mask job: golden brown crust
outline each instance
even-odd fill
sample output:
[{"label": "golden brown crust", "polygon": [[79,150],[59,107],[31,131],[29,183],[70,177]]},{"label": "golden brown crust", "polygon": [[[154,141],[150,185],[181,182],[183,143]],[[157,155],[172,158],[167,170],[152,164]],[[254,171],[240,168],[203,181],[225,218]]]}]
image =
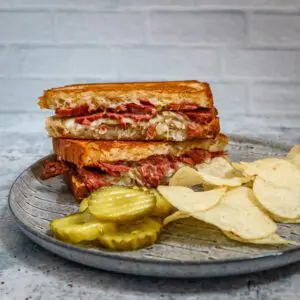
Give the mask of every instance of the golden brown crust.
[{"label": "golden brown crust", "polygon": [[124,102],[133,102],[142,99],[152,100],[153,104],[163,108],[172,103],[176,103],[197,104],[201,107],[213,107],[213,97],[208,83],[192,80],[190,81],[147,82],[117,83],[106,83],[84,84],[69,85],[51,89],[44,91],[44,95],[40,97],[38,103],[41,108],[51,109],[64,108],[73,108],[88,103],[94,109],[105,108]]},{"label": "golden brown crust", "polygon": [[179,142],[153,142],[131,141],[99,141],[87,140],[65,139],[61,138],[53,139],[53,148],[54,152],[60,159],[68,161],[81,167],[84,166],[96,166],[101,162],[130,161],[137,161],[153,155],[171,155],[178,156],[183,155],[190,150],[196,148],[204,149],[212,152],[223,151],[228,141],[227,136],[220,134],[214,139],[207,139]]},{"label": "golden brown crust", "polygon": [[133,126],[129,125],[126,130],[122,129],[119,125],[113,125],[105,124],[105,132],[99,127],[86,126],[82,125],[74,124],[75,126],[66,125],[66,122],[70,122],[65,118],[50,117],[46,121],[46,128],[50,137],[57,138],[93,139],[98,140],[137,140],[158,141],[162,140],[167,141],[181,141],[206,138],[214,138],[220,131],[220,126],[218,117],[214,119],[209,123],[204,125],[192,122],[186,123],[194,125],[195,130],[195,134],[189,135],[185,126],[181,126],[178,128],[174,128],[174,125],[169,123],[164,123],[164,132],[150,136],[147,133],[149,126],[144,127],[143,123],[138,123]]},{"label": "golden brown crust", "polygon": [[77,176],[70,173],[65,173],[64,177],[64,181],[65,181],[69,189],[72,193],[74,196],[76,200],[80,201],[89,195],[90,193],[81,179]]}]

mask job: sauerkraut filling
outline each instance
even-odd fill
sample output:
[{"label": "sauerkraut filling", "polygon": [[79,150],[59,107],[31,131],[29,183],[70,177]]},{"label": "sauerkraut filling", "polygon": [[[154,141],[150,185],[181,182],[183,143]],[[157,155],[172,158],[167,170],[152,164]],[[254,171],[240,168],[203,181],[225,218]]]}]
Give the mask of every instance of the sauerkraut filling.
[{"label": "sauerkraut filling", "polygon": [[[46,124],[49,133],[57,131],[57,127],[61,128],[59,135],[70,137],[76,137],[96,139],[117,139],[126,137],[126,139],[136,139],[137,137],[142,136],[146,139],[161,139],[181,141],[185,140],[189,136],[201,136],[203,128],[199,123],[192,120],[185,114],[169,111],[164,111],[154,116],[142,115],[128,116],[128,114],[123,114],[120,118],[120,114],[109,114],[103,115],[103,113],[99,114],[91,115],[87,117],[79,117],[63,118],[54,116],[47,119]],[[204,121],[205,124],[211,118],[207,118]]]},{"label": "sauerkraut filling", "polygon": [[116,125],[115,129],[119,132],[120,130],[120,126],[124,130],[128,130],[127,132],[130,136],[131,129],[140,130],[148,139],[155,137],[153,136],[163,137],[176,134],[181,132],[181,136],[186,131],[186,127],[189,122],[185,117],[176,113],[172,112],[162,112],[149,120],[143,121],[138,122],[131,118],[127,117],[123,117],[120,125],[120,121],[120,120],[109,118],[100,118],[93,121],[88,125],[81,123],[76,122],[76,119],[68,120],[65,123],[66,129],[72,131],[76,135],[85,130],[91,130],[94,132],[98,132],[100,135],[109,133],[108,130],[113,131],[113,128],[105,125]]}]

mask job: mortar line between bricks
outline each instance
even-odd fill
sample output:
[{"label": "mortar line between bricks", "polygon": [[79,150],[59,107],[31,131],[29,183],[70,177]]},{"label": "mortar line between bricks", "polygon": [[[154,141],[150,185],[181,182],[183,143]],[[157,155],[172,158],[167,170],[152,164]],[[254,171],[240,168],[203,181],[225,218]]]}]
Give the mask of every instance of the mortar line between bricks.
[{"label": "mortar line between bricks", "polygon": [[271,7],[269,6],[263,7],[248,6],[250,7],[230,6],[224,6],[220,5],[216,6],[203,5],[202,7],[198,5],[192,6],[172,6],[174,7],[166,6],[159,6],[137,7],[124,7],[107,8],[103,7],[98,8],[94,6],[54,6],[56,5],[50,6],[27,6],[17,5],[13,7],[0,7],[0,12],[47,12],[51,9],[57,12],[69,12],[71,13],[76,12],[97,13],[101,12],[106,13],[121,13],[126,12],[133,13],[137,13],[145,11],[164,12],[220,12],[241,12],[245,11],[262,12],[274,12],[291,13],[300,11],[300,7],[295,6],[283,7]]},{"label": "mortar line between bricks", "polygon": [[[216,77],[206,76],[205,79],[211,83],[226,83],[230,84],[237,83],[245,83],[250,80],[255,84],[259,83],[266,84],[264,83],[271,84],[294,84],[292,85],[300,84],[300,80],[295,79],[283,78],[260,78],[256,76],[254,77],[228,76],[221,79]],[[53,80],[62,80],[75,81],[80,80],[82,81],[87,80],[91,80],[100,79],[98,74],[93,74],[87,75],[81,74],[77,76],[73,74],[66,74],[59,76],[55,75],[51,76],[48,76],[44,74],[35,74],[33,75],[28,75],[20,76],[12,75],[8,76],[0,75],[0,80],[38,80],[42,81]],[[108,77],[100,76],[104,79],[100,81],[98,82],[106,82],[104,80],[108,82],[113,82],[115,79],[114,75]],[[139,76],[143,80],[147,80],[147,78]],[[130,77],[126,77],[129,81],[132,76]],[[152,77],[157,77],[157,75],[153,75]],[[167,79],[168,75],[163,77]]]},{"label": "mortar line between bricks", "polygon": [[251,16],[252,14],[248,12],[246,12],[245,15],[245,25],[246,23],[245,31],[246,29],[245,36],[246,36],[245,43],[245,48],[249,49],[251,44],[250,43],[251,39],[250,38],[250,30]]},{"label": "mortar line between bricks", "polygon": [[[58,30],[57,17],[55,13],[55,9],[51,9],[50,13],[52,25],[52,37],[53,41],[51,41],[50,40],[49,45],[52,45],[57,46],[58,42]],[[27,44],[34,45],[35,45],[34,42],[31,42]]]},{"label": "mortar line between bricks", "polygon": [[203,50],[226,49],[232,49],[235,51],[246,51],[250,50],[255,51],[283,51],[300,52],[300,44],[290,45],[285,46],[273,44],[274,45],[260,44],[255,44],[243,46],[238,44],[213,44],[189,43],[191,44],[162,43],[152,42],[148,44],[145,44],[145,41],[137,42],[115,43],[87,42],[72,42],[48,41],[50,42],[36,41],[25,42],[19,41],[0,41],[0,47],[4,48],[6,47],[15,46],[21,48],[31,49],[42,48],[55,48],[59,49],[64,48],[89,48],[93,49],[97,48],[104,49],[108,49],[111,47],[116,47],[124,49],[154,49],[196,49]]},{"label": "mortar line between bricks", "polygon": [[146,13],[145,23],[146,29],[145,38],[146,36],[146,43],[147,45],[151,45],[152,44],[151,41],[150,27],[151,23],[150,18],[150,13],[148,10]]},{"label": "mortar line between bricks", "polygon": [[217,66],[219,70],[219,77],[222,81],[224,78],[223,65],[223,61],[222,57],[223,55],[224,49],[219,49],[221,48],[217,49],[215,47],[214,51],[216,52],[217,58]]},{"label": "mortar line between bricks", "polygon": [[251,112],[251,94],[250,96],[251,90],[251,85],[250,85],[248,80],[245,84],[246,92],[246,99],[245,103],[246,107],[245,108],[246,116],[249,116]]},{"label": "mortar line between bricks", "polygon": [[218,60],[220,71],[220,75],[223,81],[225,79],[224,74],[225,76],[225,69],[223,55],[224,57],[224,52],[226,52],[226,49],[217,49]]}]

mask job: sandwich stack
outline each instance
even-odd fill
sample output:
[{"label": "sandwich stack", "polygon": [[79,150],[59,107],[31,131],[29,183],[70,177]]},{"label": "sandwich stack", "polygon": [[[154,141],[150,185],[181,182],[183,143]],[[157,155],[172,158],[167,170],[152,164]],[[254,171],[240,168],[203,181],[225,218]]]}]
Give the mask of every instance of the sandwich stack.
[{"label": "sandwich stack", "polygon": [[214,106],[212,94],[208,84],[196,81],[175,81],[169,82],[110,83],[72,85],[46,90],[43,96],[39,98],[39,106],[43,109],[51,109],[55,111],[55,115],[46,119],[46,126],[49,136],[53,138],[53,151],[56,157],[45,162],[42,176],[43,180],[58,175],[64,175],[65,180],[76,199],[81,200],[100,187],[110,185],[123,185],[127,186],[138,185],[152,187],[160,185],[167,185],[173,174],[181,167],[187,165],[193,167],[215,157],[224,155],[224,149],[227,143],[227,137],[220,133],[220,128],[217,110]]}]

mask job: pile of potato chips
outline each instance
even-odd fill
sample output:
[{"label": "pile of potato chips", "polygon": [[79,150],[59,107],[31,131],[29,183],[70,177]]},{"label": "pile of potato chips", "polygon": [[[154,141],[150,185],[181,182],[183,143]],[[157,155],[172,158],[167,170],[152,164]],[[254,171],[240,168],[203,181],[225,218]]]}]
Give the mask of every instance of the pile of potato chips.
[{"label": "pile of potato chips", "polygon": [[[286,223],[300,223],[300,145],[293,147],[285,158],[268,158],[251,162],[232,163],[226,159],[221,157],[215,158],[209,162],[199,165],[195,169],[188,167],[181,168],[172,178],[169,186],[159,186],[158,191],[178,210],[164,220],[164,225],[182,218],[193,217],[217,227],[230,239],[245,243],[264,244],[296,244],[296,242],[285,240],[276,233],[277,227],[275,222]],[[195,191],[189,187],[200,184],[203,186],[203,191]]]}]

